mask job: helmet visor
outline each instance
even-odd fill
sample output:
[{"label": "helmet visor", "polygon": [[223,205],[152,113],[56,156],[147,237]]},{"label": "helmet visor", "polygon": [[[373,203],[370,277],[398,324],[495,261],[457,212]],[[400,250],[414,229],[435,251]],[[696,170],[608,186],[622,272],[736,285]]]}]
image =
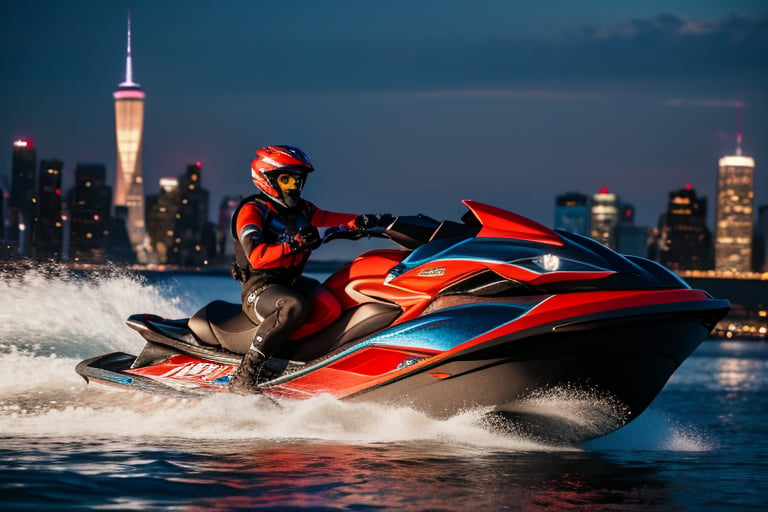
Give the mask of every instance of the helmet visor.
[{"label": "helmet visor", "polygon": [[301,191],[305,180],[303,173],[279,173],[275,180],[277,186],[282,192],[297,191]]}]

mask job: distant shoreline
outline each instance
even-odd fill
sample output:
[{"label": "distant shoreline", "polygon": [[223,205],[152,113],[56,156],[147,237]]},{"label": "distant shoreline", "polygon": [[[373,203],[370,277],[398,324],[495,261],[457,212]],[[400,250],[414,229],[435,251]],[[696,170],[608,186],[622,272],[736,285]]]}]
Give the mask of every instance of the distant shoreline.
[{"label": "distant shoreline", "polygon": [[[130,269],[141,274],[158,274],[162,273],[175,274],[219,275],[224,276],[231,276],[231,270],[230,265],[213,265],[201,267],[192,267],[174,266],[166,265],[161,268],[141,267],[130,267]],[[309,261],[304,270],[305,273],[331,273],[337,271],[350,261],[330,260],[328,261]]]},{"label": "distant shoreline", "polygon": [[[93,264],[60,263],[64,267],[79,271],[99,271],[112,269],[132,271],[144,275],[170,274],[187,275],[208,275],[231,276],[231,268],[229,264],[197,266],[163,265],[152,266],[136,265],[124,265],[116,263]],[[350,262],[341,260],[308,261],[303,272],[310,273],[329,273],[337,271]],[[44,263],[27,261],[23,266],[28,267],[33,267]]]},{"label": "distant shoreline", "polygon": [[[200,266],[158,265],[154,266],[138,265],[130,265],[111,262],[99,264],[83,263],[38,261],[27,259],[0,259],[0,270],[8,271],[38,269],[46,273],[51,271],[55,273],[56,269],[73,271],[78,273],[124,271],[146,276],[173,275],[196,275],[231,276],[231,268],[229,264],[223,264]],[[343,260],[325,260],[313,261],[309,260],[303,272],[310,273],[332,273],[351,262]]]}]

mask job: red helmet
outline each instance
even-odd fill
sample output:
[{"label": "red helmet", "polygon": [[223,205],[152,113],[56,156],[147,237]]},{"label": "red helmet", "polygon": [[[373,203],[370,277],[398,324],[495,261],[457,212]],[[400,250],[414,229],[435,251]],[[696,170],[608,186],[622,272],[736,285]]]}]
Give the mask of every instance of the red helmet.
[{"label": "red helmet", "polygon": [[280,174],[294,172],[305,174],[313,171],[314,169],[307,155],[296,147],[284,145],[268,146],[258,149],[251,165],[251,174],[254,185],[268,196],[282,202],[283,196],[273,180]]}]

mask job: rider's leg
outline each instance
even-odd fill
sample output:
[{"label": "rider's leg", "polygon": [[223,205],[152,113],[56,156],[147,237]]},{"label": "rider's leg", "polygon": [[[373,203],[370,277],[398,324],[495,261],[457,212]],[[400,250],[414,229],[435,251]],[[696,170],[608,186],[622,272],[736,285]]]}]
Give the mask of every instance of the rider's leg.
[{"label": "rider's leg", "polygon": [[230,386],[233,392],[244,393],[257,392],[259,377],[267,359],[280,349],[290,336],[306,320],[308,309],[305,298],[299,293],[289,287],[275,284],[269,286],[254,297],[248,296],[245,309],[249,317],[260,322],[250,347],[238,368],[232,377]]}]

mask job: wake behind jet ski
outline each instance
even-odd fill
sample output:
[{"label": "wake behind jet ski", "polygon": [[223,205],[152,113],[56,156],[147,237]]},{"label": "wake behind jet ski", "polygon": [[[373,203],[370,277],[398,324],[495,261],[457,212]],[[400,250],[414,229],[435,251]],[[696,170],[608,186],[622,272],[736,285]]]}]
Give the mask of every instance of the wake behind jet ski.
[{"label": "wake behind jet ski", "polygon": [[[259,391],[273,398],[302,399],[327,393],[341,400],[404,404],[441,419],[478,407],[511,424],[527,421],[534,434],[546,437],[548,430],[572,427],[530,398],[554,389],[582,390],[605,398],[620,414],[620,420],[601,431],[575,432],[576,441],[605,434],[638,416],[659,393],[669,378],[730,308],[728,301],[691,288],[669,270],[645,258],[621,255],[587,237],[545,227],[525,217],[482,203],[464,200],[467,212],[460,221],[438,221],[422,215],[397,217],[388,227],[364,233],[389,238],[401,248],[365,252],[326,279],[323,284],[328,293],[319,294],[311,304],[310,318],[275,357],[270,359]],[[241,305],[215,300],[187,319],[169,320],[148,313],[131,316],[127,323],[147,340],[138,356],[117,352],[81,361],[76,370],[87,380],[161,394],[190,395],[229,391],[229,381],[243,357],[221,348],[222,338],[250,340],[257,327],[242,313]],[[364,236],[361,232],[336,231],[325,239]]]}]

